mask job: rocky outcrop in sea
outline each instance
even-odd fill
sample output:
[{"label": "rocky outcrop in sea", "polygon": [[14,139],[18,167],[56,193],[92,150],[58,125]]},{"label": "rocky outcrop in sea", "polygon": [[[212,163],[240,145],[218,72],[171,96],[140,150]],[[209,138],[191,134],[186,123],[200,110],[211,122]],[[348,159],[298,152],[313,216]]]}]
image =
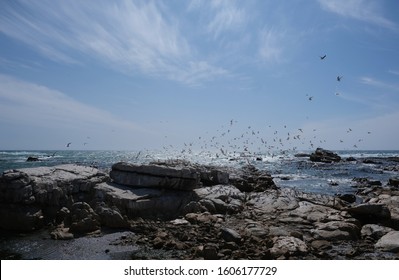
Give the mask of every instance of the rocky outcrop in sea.
[{"label": "rocky outcrop in sea", "polygon": [[[69,164],[52,167],[41,167],[6,171],[0,178],[0,226],[3,230],[31,233],[41,229],[47,230],[51,239],[74,239],[101,233],[105,229],[122,229],[133,233],[112,242],[119,246],[137,246],[142,249],[130,253],[129,258],[143,259],[148,258],[203,259],[399,259],[399,192],[397,178],[392,178],[387,185],[373,183],[366,180],[356,180],[357,188],[353,195],[333,196],[301,192],[291,188],[277,188],[269,174],[249,164],[242,168],[225,168],[193,164],[189,162],[177,160],[140,165],[121,162],[114,164],[110,172],[103,172],[96,168]],[[332,155],[323,153],[330,160]]]}]

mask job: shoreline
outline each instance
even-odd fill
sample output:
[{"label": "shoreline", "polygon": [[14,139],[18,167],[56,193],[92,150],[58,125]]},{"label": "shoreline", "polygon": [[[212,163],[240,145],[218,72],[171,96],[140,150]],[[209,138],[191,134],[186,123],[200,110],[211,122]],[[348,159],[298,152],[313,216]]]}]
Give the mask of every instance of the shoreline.
[{"label": "shoreline", "polygon": [[[2,227],[12,225],[12,220],[4,220],[7,215],[21,220],[21,211],[29,210],[30,216],[24,215],[26,229],[33,228],[34,234],[25,233],[25,238],[29,239],[41,228],[45,235],[36,239],[33,243],[51,247],[67,241],[70,248],[80,242],[90,244],[87,238],[99,241],[89,251],[93,258],[102,259],[107,258],[148,259],[156,258],[165,259],[399,259],[399,186],[397,176],[393,176],[387,183],[363,178],[355,181],[354,194],[337,196],[304,192],[293,188],[277,187],[272,176],[267,172],[249,164],[241,168],[206,166],[179,160],[147,165],[135,165],[124,163],[114,164],[109,175],[93,167],[71,165],[31,168],[5,173],[0,178]],[[2,258],[27,257],[2,245]],[[110,228],[123,234],[110,241],[112,235],[104,234]],[[125,252],[124,258],[113,245]],[[60,253],[55,259],[68,259]],[[326,163],[325,167],[332,166],[336,163]],[[29,251],[29,244],[24,248]]]}]

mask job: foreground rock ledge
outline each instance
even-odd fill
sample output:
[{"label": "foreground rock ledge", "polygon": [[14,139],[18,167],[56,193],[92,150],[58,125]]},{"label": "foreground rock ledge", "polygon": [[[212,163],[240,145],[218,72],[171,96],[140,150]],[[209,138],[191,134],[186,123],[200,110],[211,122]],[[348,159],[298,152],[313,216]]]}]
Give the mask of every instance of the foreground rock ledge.
[{"label": "foreground rock ledge", "polygon": [[136,187],[168,189],[187,190],[191,190],[199,186],[200,182],[200,174],[195,168],[181,167],[170,167],[151,164],[153,165],[138,165],[120,162],[113,165],[110,175],[114,182],[118,184]]},{"label": "foreground rock ledge", "polygon": [[[359,192],[358,196],[363,200],[363,204],[349,203],[336,197],[303,193],[289,189],[277,189],[270,175],[251,166],[238,170],[217,168],[206,166],[161,166],[153,165],[141,166],[119,163],[113,166],[110,176],[95,168],[73,165],[12,170],[4,172],[0,179],[0,227],[7,230],[30,231],[50,225],[52,239],[69,239],[80,235],[98,231],[103,227],[126,228],[135,233],[134,237],[120,240],[121,244],[143,246],[152,250],[172,253],[167,257],[196,259],[399,259],[399,189],[395,186],[374,186],[372,191]],[[131,258],[145,258],[145,256],[137,255]]]}]

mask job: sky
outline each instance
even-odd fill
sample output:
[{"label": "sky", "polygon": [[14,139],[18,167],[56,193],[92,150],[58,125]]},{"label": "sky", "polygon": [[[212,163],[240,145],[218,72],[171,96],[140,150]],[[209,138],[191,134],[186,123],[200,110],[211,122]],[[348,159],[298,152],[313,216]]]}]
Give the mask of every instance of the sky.
[{"label": "sky", "polygon": [[0,150],[17,149],[83,149],[104,150],[179,149],[242,151],[289,149],[312,150],[318,147],[335,150],[354,149],[399,149],[399,0],[297,0],[285,1],[263,0],[236,1],[232,0],[104,1],[42,1],[0,1]]}]

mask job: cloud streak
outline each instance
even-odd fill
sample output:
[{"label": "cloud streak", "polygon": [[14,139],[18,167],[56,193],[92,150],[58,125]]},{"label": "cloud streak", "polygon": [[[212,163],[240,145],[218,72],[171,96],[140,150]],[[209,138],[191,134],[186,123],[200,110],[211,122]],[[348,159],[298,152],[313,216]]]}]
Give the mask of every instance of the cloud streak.
[{"label": "cloud streak", "polygon": [[143,130],[138,125],[121,119],[108,112],[79,102],[58,91],[50,89],[46,87],[23,81],[4,75],[0,75],[0,83],[2,86],[0,89],[0,119],[4,122],[16,123],[26,125],[26,124],[38,127],[45,127],[57,130],[68,129],[72,129],[77,126],[85,128],[117,128],[126,130],[137,131]]},{"label": "cloud streak", "polygon": [[386,28],[393,30],[398,30],[398,26],[393,22],[381,15],[380,8],[376,1],[362,0],[318,0],[318,1],[323,9],[341,16],[351,18],[380,26]]},{"label": "cloud streak", "polygon": [[2,2],[0,16],[0,31],[5,34],[28,45],[49,59],[58,62],[72,64],[89,63],[90,59],[99,60],[104,65],[126,74],[133,74],[137,72],[156,77],[163,77],[187,84],[198,83],[212,80],[215,76],[225,74],[226,70],[220,72],[221,66],[213,66],[211,62],[206,62],[209,75],[196,70],[203,67],[205,60],[195,56],[189,43],[180,32],[179,22],[160,2],[146,1],[126,1],[122,0],[117,2],[97,1],[95,5],[91,3],[79,1],[75,2],[59,2],[55,5],[53,1],[25,2],[15,5],[10,2]]},{"label": "cloud streak", "polygon": [[396,91],[399,91],[399,85],[388,83],[382,81],[369,77],[361,77],[360,80],[360,82],[366,85],[368,85],[380,88],[385,89]]},{"label": "cloud streak", "polygon": [[260,57],[266,61],[271,62],[277,62],[281,61],[282,57],[284,43],[283,45],[284,36],[285,32],[279,32],[272,28],[268,29],[264,29],[260,34],[260,42],[259,53]]},{"label": "cloud streak", "polygon": [[207,26],[208,31],[212,33],[216,38],[220,36],[220,34],[226,31],[233,31],[235,32],[245,25],[247,21],[247,16],[244,10],[237,7],[233,1],[229,1],[223,0],[225,1],[215,1],[211,2],[211,9],[215,12],[214,16]]}]

